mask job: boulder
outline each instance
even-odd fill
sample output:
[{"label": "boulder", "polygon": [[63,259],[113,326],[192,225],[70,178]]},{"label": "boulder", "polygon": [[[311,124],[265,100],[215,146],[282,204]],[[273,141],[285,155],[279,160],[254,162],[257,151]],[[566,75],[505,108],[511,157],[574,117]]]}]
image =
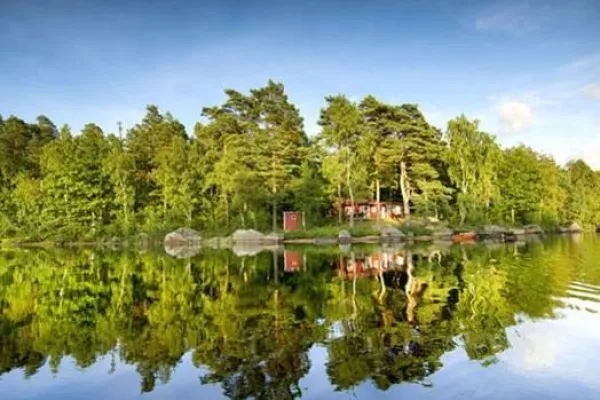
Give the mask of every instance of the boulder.
[{"label": "boulder", "polygon": [[283,243],[284,239],[284,234],[282,233],[276,232],[272,232],[264,237],[264,241],[270,243],[276,244],[277,243]]},{"label": "boulder", "polygon": [[400,241],[405,235],[399,230],[393,227],[383,227],[380,229],[381,233],[381,237],[383,240],[390,241]]},{"label": "boulder", "polygon": [[235,243],[256,243],[263,242],[265,238],[265,235],[255,230],[237,230],[233,233],[232,238]]},{"label": "boulder", "polygon": [[519,228],[513,228],[506,232],[506,233],[504,237],[506,241],[515,242],[520,239],[520,237],[524,236],[526,233],[525,229]]},{"label": "boulder", "polygon": [[526,234],[537,235],[545,234],[544,233],[544,231],[540,226],[532,224],[533,225],[526,225],[524,228]]},{"label": "boulder", "polygon": [[341,244],[347,244],[351,243],[352,239],[351,235],[348,230],[343,230],[338,233],[338,242]]},{"label": "boulder", "polygon": [[200,251],[201,245],[201,237],[199,233],[189,228],[180,228],[166,235],[164,241],[164,246],[166,253],[174,257],[181,258],[188,258],[194,256]]},{"label": "boulder", "polygon": [[584,230],[577,222],[573,222],[570,226],[569,224],[569,230],[572,232],[583,232]]},{"label": "boulder", "polygon": [[351,249],[351,244],[349,243],[343,243],[345,244],[340,243],[339,245],[339,249],[340,253],[341,253],[345,254],[350,253]]},{"label": "boulder", "polygon": [[503,238],[505,234],[509,233],[509,231],[504,227],[496,225],[486,225],[478,232],[478,236],[482,237],[483,238],[488,238],[499,239]]},{"label": "boulder", "polygon": [[189,228],[180,228],[166,235],[164,241],[166,245],[168,243],[173,244],[200,244],[201,240],[200,234],[194,230]]},{"label": "boulder", "polygon": [[176,245],[170,244],[172,245],[165,244],[165,252],[169,255],[173,257],[179,258],[181,259],[190,258],[194,256],[200,252],[201,246],[198,244],[186,244]]},{"label": "boulder", "polygon": [[576,222],[573,222],[569,225],[564,227],[562,227],[558,230],[562,233],[579,233],[583,232],[583,228]]},{"label": "boulder", "polygon": [[515,236],[521,236],[526,234],[526,230],[522,228],[512,228],[508,233]]}]

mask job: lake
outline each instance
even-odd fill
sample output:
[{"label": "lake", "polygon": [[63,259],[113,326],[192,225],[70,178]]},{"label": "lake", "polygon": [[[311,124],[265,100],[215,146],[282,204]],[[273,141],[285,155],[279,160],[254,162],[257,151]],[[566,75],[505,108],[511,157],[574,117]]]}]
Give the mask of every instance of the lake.
[{"label": "lake", "polygon": [[187,398],[333,399],[414,398],[437,399],[478,398],[507,399],[600,399],[600,236],[564,236],[522,243],[449,245],[444,243],[415,247],[295,247],[257,253],[204,249],[184,260],[169,256],[161,250],[123,251],[84,249],[21,249],[0,251],[0,399],[166,399]]}]

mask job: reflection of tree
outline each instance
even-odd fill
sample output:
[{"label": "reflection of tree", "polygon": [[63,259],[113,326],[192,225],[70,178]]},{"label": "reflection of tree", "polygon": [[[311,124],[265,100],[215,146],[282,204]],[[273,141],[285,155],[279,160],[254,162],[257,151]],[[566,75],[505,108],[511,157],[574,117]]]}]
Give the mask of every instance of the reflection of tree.
[{"label": "reflection of tree", "polygon": [[[221,382],[226,395],[232,398],[294,398],[300,395],[299,381],[308,371],[310,365],[307,352],[314,342],[322,340],[324,328],[317,324],[315,311],[320,307],[313,303],[323,298],[318,289],[321,276],[308,274],[285,276],[272,276],[280,270],[272,271],[266,259],[262,259],[256,267],[254,278],[244,281],[237,275],[229,276],[229,288],[220,292],[207,309],[208,322],[202,331],[202,338],[194,351],[193,361],[198,365],[206,365],[211,372],[202,378],[203,383]],[[264,276],[270,276],[270,282],[264,282]],[[276,284],[282,281],[288,285]]]},{"label": "reflection of tree", "polygon": [[499,352],[507,348],[506,328],[516,323],[516,316],[553,317],[554,300],[565,292],[567,282],[585,275],[600,279],[590,254],[600,247],[595,243],[548,242],[527,244],[515,252],[513,248],[457,247],[431,258],[432,250],[389,250],[386,254],[362,247],[341,255],[336,251],[307,251],[301,271],[285,272],[282,260],[267,253],[241,259],[226,251],[204,251],[190,260],[178,260],[159,254],[117,253],[87,250],[17,251],[0,253],[0,374],[20,367],[30,377],[46,362],[58,374],[62,357],[71,356],[82,369],[94,363],[102,354],[135,366],[141,377],[141,391],[152,391],[157,383],[167,383],[184,354],[191,351],[194,364],[207,369],[200,382],[221,384],[225,395],[231,398],[294,398],[302,394],[298,383],[310,368],[309,350],[316,342],[328,346],[327,373],[337,390],[347,390],[369,379],[382,390],[400,382],[420,382],[441,367],[441,356],[461,343],[469,357],[489,364]]},{"label": "reflection of tree", "polygon": [[[420,381],[440,367],[439,357],[453,347],[452,334],[444,329],[443,325],[425,318],[428,323],[424,325],[417,323],[417,306],[427,286],[423,280],[414,276],[414,265],[413,254],[409,252],[401,257],[402,263],[370,280],[359,280],[358,285],[357,299],[358,310],[352,314],[335,309],[335,304],[339,304],[343,309],[346,303],[344,291],[335,290],[329,306],[333,306],[330,319],[337,319],[343,321],[339,324],[340,336],[333,338],[329,344],[329,359],[327,370],[335,386],[340,390],[348,389],[370,378],[377,387],[384,390],[393,384],[408,381]],[[380,296],[381,290],[374,289],[385,282],[386,291],[384,297]],[[441,315],[441,306],[431,304],[437,309],[437,313]],[[393,255],[387,259],[399,259]]]}]

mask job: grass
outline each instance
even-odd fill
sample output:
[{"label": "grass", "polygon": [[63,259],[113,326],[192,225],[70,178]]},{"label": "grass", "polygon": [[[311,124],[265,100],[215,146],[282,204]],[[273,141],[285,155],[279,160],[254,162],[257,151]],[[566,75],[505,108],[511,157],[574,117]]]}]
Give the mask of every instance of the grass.
[{"label": "grass", "polygon": [[397,228],[405,234],[415,236],[429,236],[433,233],[432,229],[428,228],[425,226],[419,224],[409,223],[403,223]]},{"label": "grass", "polygon": [[346,230],[354,237],[377,236],[381,233],[374,225],[372,222],[356,222],[354,226],[350,227],[349,225],[330,225],[318,227],[315,227],[303,230],[289,232],[285,232],[285,239],[291,239],[316,238],[329,237],[333,237],[337,238],[340,231]]}]

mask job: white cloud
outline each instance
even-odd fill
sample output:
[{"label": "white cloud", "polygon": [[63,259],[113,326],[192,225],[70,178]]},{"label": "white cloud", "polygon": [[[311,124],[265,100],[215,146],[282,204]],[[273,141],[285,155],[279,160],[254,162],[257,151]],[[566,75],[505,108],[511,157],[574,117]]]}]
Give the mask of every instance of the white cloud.
[{"label": "white cloud", "polygon": [[499,122],[502,128],[505,132],[512,133],[520,132],[528,128],[533,124],[534,118],[533,102],[510,100],[502,100],[497,107]]},{"label": "white cloud", "polygon": [[560,71],[565,72],[576,72],[584,70],[591,69],[597,66],[600,66],[600,54],[592,54],[580,58],[570,62],[566,64],[559,68]]},{"label": "white cloud", "polygon": [[576,20],[578,23],[592,21],[594,15],[590,12],[596,4],[598,0],[571,0],[567,2],[563,0],[496,0],[492,2],[479,1],[475,7],[475,15],[471,14],[469,21],[477,31],[492,32],[502,32],[517,35],[533,34],[545,30],[551,29],[556,32],[562,28],[572,26]]},{"label": "white cloud", "polygon": [[514,33],[522,33],[532,31],[538,29],[540,22],[536,14],[529,3],[514,3],[512,4],[502,4],[486,9],[476,17],[475,24],[476,29],[482,31],[500,31]]},{"label": "white cloud", "polygon": [[585,86],[581,89],[581,92],[584,96],[595,99],[600,99],[600,83],[592,83]]}]

